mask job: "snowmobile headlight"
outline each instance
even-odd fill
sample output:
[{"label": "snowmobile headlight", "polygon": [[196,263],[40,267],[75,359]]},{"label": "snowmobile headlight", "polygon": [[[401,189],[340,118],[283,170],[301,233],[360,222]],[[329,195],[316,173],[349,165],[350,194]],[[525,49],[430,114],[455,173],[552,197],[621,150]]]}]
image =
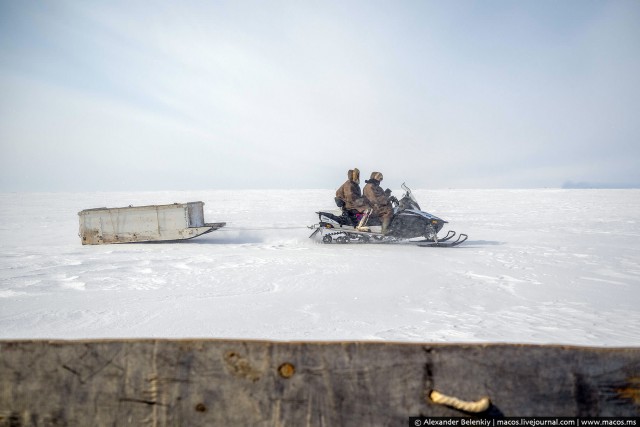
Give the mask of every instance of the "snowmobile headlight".
[{"label": "snowmobile headlight", "polygon": [[431,220],[432,224],[436,224],[439,222],[436,220],[432,220],[432,222]]}]

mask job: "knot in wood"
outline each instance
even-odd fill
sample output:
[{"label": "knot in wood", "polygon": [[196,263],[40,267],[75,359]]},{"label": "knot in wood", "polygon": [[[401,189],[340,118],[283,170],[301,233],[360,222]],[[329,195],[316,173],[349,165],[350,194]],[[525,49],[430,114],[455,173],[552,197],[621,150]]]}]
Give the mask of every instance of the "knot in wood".
[{"label": "knot in wood", "polygon": [[292,364],[288,363],[284,363],[279,366],[278,371],[281,377],[285,378],[286,379],[291,378],[295,373],[295,368]]}]

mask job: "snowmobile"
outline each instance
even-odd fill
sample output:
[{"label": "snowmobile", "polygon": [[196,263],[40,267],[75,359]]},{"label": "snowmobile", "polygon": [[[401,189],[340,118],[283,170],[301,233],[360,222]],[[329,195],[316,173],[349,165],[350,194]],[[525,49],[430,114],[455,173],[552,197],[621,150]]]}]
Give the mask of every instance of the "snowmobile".
[{"label": "snowmobile", "polygon": [[311,238],[320,233],[323,243],[385,243],[406,242],[415,243],[419,246],[430,247],[454,247],[466,241],[468,236],[464,234],[459,234],[456,240],[451,240],[456,236],[456,232],[450,230],[443,238],[437,235],[448,222],[429,213],[421,210],[409,187],[403,182],[402,187],[404,194],[400,200],[393,196],[389,197],[393,210],[393,216],[386,234],[372,230],[381,225],[380,218],[370,217],[370,211],[366,211],[364,222],[361,217],[345,209],[343,200],[336,198],[336,204],[343,209],[340,215],[329,212],[318,211],[319,223],[308,227],[315,230],[309,237]]}]

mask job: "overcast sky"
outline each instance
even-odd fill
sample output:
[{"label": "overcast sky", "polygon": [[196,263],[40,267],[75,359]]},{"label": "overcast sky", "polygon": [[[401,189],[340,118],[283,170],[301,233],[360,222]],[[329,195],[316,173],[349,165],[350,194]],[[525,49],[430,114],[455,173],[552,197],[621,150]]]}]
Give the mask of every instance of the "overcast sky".
[{"label": "overcast sky", "polygon": [[567,181],[614,185],[640,185],[640,0],[389,1],[355,0],[327,1],[22,1],[0,0],[0,191],[184,190],[225,188],[336,188],[345,180],[347,169],[358,167],[365,178],[373,171],[383,171],[386,187],[398,188],[403,181],[416,188],[509,188],[560,187]]}]

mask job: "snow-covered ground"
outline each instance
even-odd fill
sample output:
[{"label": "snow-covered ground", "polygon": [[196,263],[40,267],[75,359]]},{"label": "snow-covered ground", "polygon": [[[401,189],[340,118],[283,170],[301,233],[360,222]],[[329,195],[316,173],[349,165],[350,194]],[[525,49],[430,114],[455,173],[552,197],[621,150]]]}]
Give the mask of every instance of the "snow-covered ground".
[{"label": "snow-covered ground", "polygon": [[[103,193],[0,193],[0,338],[128,338],[132,337],[269,339],[274,340],[373,340],[427,342],[493,342],[619,346],[640,346],[640,190],[546,190],[413,190],[423,208],[451,222],[446,228],[469,234],[468,242],[454,249],[422,248],[411,245],[326,245],[307,238],[312,231],[305,227],[317,221],[316,209],[333,209],[333,190],[296,190]],[[181,243],[82,246],[78,234],[78,211],[88,208],[170,203],[204,200],[206,222],[227,221],[227,228]]]}]

